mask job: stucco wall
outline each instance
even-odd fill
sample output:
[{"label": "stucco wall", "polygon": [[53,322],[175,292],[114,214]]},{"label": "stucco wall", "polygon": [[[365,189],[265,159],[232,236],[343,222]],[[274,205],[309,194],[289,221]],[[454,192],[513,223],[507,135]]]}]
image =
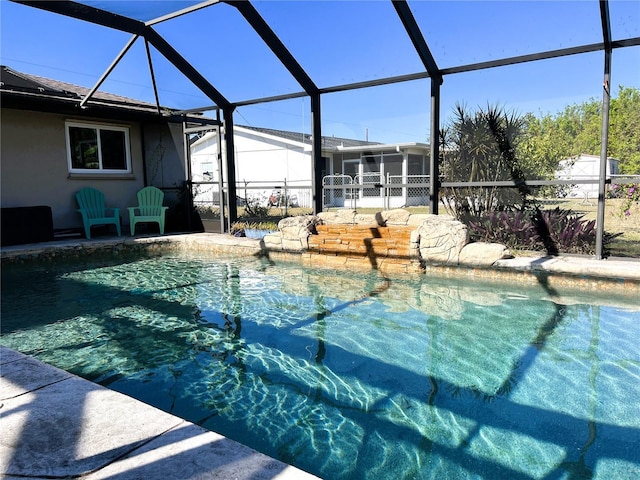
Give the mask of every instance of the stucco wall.
[{"label": "stucco wall", "polygon": [[[276,190],[282,190],[286,178],[288,188],[287,193],[295,200],[295,204],[304,207],[312,207],[310,190],[311,180],[311,150],[304,145],[265,136],[237,128],[234,137],[236,176],[238,187],[237,194],[242,197],[266,199]],[[217,160],[216,156],[218,149],[216,135],[211,135],[202,139],[192,147],[191,154],[193,177],[194,181],[202,181],[203,161],[213,166],[205,169],[213,171],[213,182],[219,179]],[[217,185],[215,186],[201,186],[195,201],[204,203],[210,202],[212,198],[217,200]],[[226,165],[223,161],[223,178],[227,178]],[[247,189],[242,185],[247,181]],[[223,145],[223,158],[225,154]]]},{"label": "stucco wall", "polygon": [[[71,178],[68,171],[66,151],[65,128],[65,121],[76,119],[62,115],[9,109],[2,109],[0,148],[1,174],[1,207],[44,205],[52,207],[54,229],[77,228],[82,226],[81,218],[76,210],[75,192],[86,186],[97,188],[105,194],[107,206],[121,208],[122,225],[129,225],[125,207],[136,205],[136,192],[144,186],[142,151],[139,125],[123,122],[118,124],[129,126],[133,175],[129,178]],[[106,123],[95,119],[96,123]]]},{"label": "stucco wall", "polygon": [[170,189],[179,188],[187,178],[182,131],[182,125],[176,123],[154,122],[143,125],[144,146],[146,154],[147,176],[147,183],[162,189]]},{"label": "stucco wall", "polygon": [[[290,142],[280,141],[237,129],[234,140],[236,159],[236,179],[240,183],[246,180],[250,182],[260,181],[281,182],[286,178],[290,181],[306,181],[310,183],[311,177],[311,151],[302,145],[295,145]],[[216,154],[218,150],[217,137],[213,135],[201,141],[192,148],[191,155],[193,167],[194,180],[201,180],[202,169],[198,164],[206,161],[214,164],[214,179],[218,178]],[[226,178],[226,172],[223,173]]]}]

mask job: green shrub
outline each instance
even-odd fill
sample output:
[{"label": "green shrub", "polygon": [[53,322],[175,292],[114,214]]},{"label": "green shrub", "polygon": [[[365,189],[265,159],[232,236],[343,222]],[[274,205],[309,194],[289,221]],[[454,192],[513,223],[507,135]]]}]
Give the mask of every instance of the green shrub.
[{"label": "green shrub", "polygon": [[623,200],[618,213],[619,217],[623,218],[631,216],[631,208],[634,202],[640,204],[640,184],[620,184],[622,185],[613,184],[608,193],[609,198],[619,198]]},{"label": "green shrub", "polygon": [[[549,254],[566,253],[595,254],[596,232],[596,220],[585,220],[582,215],[575,214],[569,210],[556,209],[552,210],[506,211],[492,212],[479,217],[468,217],[465,222],[468,226],[471,239],[477,241],[501,243],[512,249],[544,251]],[[608,241],[613,237],[607,234],[604,241]]]}]

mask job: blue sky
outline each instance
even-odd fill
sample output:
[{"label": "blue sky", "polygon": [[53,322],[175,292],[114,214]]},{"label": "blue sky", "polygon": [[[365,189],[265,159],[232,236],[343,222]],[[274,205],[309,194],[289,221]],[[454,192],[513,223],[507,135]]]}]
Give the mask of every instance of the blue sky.
[{"label": "blue sky", "polygon": [[[261,0],[253,3],[317,85],[324,87],[423,71],[422,64],[403,29],[390,1],[313,1]],[[439,67],[449,67],[601,41],[599,8],[597,0],[547,1],[408,1]],[[228,99],[236,101],[301,91],[298,85],[232,6],[220,4],[156,25],[156,29]],[[0,0],[0,62],[16,70],[91,87],[128,42],[130,35],[14,3]],[[472,107],[497,103],[521,113],[558,113],[567,105],[602,96],[603,52],[446,76],[442,88],[442,118],[445,123],[457,102]],[[322,96],[323,134],[385,142],[427,141],[429,126],[429,80],[412,82]],[[298,99],[238,108],[235,123],[310,132],[309,99]],[[100,89],[141,100],[154,101],[144,44],[138,40]],[[212,104],[157,52],[152,52],[154,70],[157,78],[161,103],[172,108],[193,108]],[[610,4],[613,39],[640,37],[640,0],[612,0]],[[640,46],[614,50],[612,73],[613,94],[620,85],[640,88]],[[189,1],[119,2],[106,0],[90,2],[134,15],[149,14],[151,18],[194,3]]]}]

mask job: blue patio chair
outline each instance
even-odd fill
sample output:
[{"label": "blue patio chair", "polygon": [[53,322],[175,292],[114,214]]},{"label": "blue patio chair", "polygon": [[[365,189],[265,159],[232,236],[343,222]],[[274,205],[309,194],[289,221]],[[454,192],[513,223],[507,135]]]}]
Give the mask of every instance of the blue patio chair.
[{"label": "blue patio chair", "polygon": [[95,225],[105,225],[112,224],[116,226],[118,236],[121,236],[119,208],[107,208],[105,205],[105,198],[103,193],[96,189],[90,187],[86,187],[75,193],[79,208],[77,210],[82,216],[86,239],[91,239],[91,227]]},{"label": "blue patio chair", "polygon": [[138,207],[128,207],[130,220],[130,227],[131,235],[135,236],[135,225],[138,223],[158,223],[160,234],[164,234],[165,222],[165,214],[168,207],[162,205],[164,197],[164,193],[159,189],[153,186],[149,186],[142,189],[137,193]]}]

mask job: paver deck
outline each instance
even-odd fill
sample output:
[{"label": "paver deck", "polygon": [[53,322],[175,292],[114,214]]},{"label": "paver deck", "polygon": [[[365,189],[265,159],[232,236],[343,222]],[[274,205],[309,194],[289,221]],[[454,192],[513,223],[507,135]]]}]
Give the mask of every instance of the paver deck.
[{"label": "paver deck", "polygon": [[116,478],[121,480],[138,479],[236,479],[265,480],[269,479],[294,480],[312,479],[317,477],[264,455],[238,443],[129,397],[88,381],[4,347],[0,347],[0,477],[5,479],[22,478],[81,478],[89,480]]}]

